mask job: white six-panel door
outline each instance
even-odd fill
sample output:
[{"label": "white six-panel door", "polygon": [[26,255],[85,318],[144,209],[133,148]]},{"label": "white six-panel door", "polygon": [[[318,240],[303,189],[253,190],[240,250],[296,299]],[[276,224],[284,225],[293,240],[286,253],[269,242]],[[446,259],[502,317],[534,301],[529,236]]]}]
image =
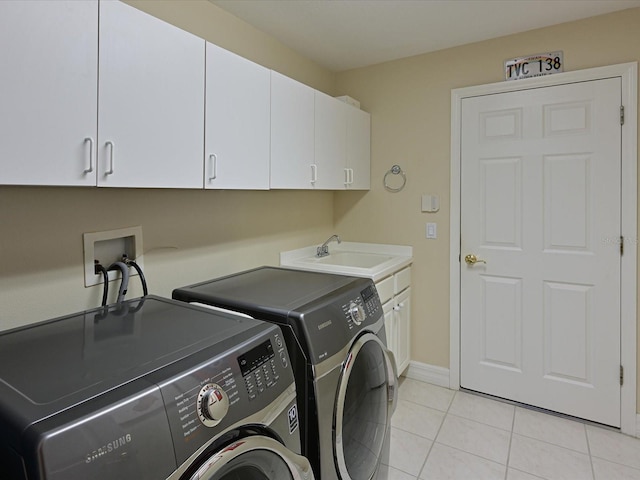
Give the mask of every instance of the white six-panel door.
[{"label": "white six-panel door", "polygon": [[[620,78],[600,80],[462,99],[461,179],[460,386],[618,427],[620,423],[620,283],[621,173]],[[468,253],[477,256],[475,265],[464,262]]]}]

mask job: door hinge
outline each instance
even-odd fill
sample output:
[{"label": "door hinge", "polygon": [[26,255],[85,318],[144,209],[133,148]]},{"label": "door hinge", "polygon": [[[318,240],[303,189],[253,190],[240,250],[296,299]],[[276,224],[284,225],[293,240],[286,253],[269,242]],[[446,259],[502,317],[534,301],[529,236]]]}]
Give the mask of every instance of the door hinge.
[{"label": "door hinge", "polygon": [[624,369],[622,365],[620,365],[620,384],[622,387],[624,380]]},{"label": "door hinge", "polygon": [[624,252],[624,237],[622,236],[620,236],[620,255],[622,256]]},{"label": "door hinge", "polygon": [[624,125],[625,116],[624,113],[624,106],[620,106],[620,124],[623,125]]}]

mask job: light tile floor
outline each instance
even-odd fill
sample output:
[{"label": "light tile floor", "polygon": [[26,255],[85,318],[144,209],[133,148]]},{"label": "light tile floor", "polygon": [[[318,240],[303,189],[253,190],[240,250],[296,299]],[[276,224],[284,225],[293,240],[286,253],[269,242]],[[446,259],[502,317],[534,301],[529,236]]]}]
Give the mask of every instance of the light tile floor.
[{"label": "light tile floor", "polygon": [[454,391],[410,379],[403,379],[399,391],[399,402],[392,421],[391,444],[388,472],[388,480],[640,480],[640,439],[630,437],[613,430],[539,412],[480,396],[459,391]]}]

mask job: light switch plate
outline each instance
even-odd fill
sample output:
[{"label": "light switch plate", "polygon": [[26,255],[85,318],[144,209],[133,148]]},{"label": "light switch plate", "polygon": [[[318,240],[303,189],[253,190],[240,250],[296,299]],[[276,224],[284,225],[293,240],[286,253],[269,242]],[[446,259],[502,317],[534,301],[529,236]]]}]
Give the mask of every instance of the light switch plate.
[{"label": "light switch plate", "polygon": [[426,238],[429,239],[436,239],[437,237],[437,224],[435,223],[427,223],[426,226]]},{"label": "light switch plate", "polygon": [[426,194],[421,196],[421,208],[422,212],[427,212],[431,213],[439,211],[439,195],[434,195]]}]

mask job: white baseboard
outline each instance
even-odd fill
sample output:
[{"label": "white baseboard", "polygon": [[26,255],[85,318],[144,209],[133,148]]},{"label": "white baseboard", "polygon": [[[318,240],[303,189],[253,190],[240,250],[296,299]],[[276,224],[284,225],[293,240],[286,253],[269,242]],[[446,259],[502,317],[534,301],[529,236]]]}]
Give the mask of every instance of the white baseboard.
[{"label": "white baseboard", "polygon": [[[408,367],[401,375],[407,378],[420,381],[447,388],[450,388],[449,383],[449,369],[442,367],[427,364],[415,361],[411,361]],[[640,412],[636,416],[636,424],[635,437],[640,438]]]},{"label": "white baseboard", "polygon": [[449,388],[450,383],[449,374],[449,369],[443,367],[431,365],[411,360],[409,365],[402,375],[408,378],[428,383],[447,388]]},{"label": "white baseboard", "polygon": [[[443,387],[450,388],[449,383],[449,369],[442,367],[427,364],[415,361],[411,361],[409,365],[402,375],[408,378]],[[640,439],[640,412],[636,416],[636,425],[635,436]]]}]

